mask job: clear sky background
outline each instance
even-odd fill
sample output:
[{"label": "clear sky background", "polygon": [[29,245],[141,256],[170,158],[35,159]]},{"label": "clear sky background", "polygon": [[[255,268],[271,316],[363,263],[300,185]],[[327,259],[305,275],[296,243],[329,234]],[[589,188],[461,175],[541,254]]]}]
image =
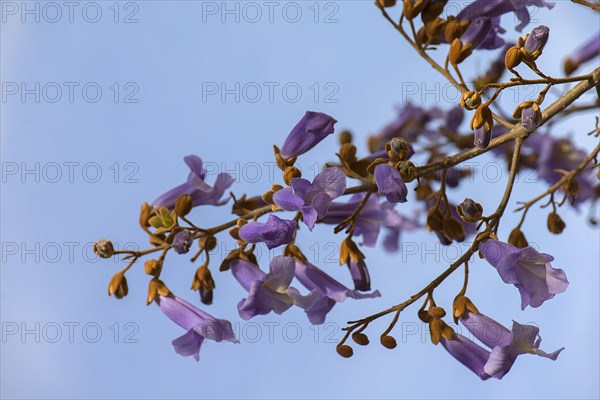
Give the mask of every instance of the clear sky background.
[{"label": "clear sky background", "polygon": [[[199,363],[174,353],[170,341],[184,332],[153,306],[145,307],[147,278],[139,265],[129,273],[129,296],[119,302],[105,294],[109,279],[122,265],[113,260],[97,260],[90,245],[102,237],[144,248],[146,238],[137,228],[138,206],[184,180],[188,172],[181,157],[196,153],[208,163],[210,183],[220,170],[235,174],[234,193],[262,194],[271,184],[272,144],[281,142],[306,110],[324,111],[338,119],[337,130],[352,129],[363,152],[366,135],[382,128],[405,101],[448,108],[457,101],[456,93],[401,39],[370,1],[244,3],[187,1],[75,2],[72,9],[60,2],[3,2],[0,32],[2,97],[0,118],[2,171],[1,210],[1,397],[12,398],[599,398],[599,233],[587,223],[587,210],[562,212],[568,227],[562,237],[546,233],[546,210],[531,210],[525,225],[526,235],[540,250],[555,255],[554,266],[565,269],[571,284],[568,290],[540,308],[520,311],[518,290],[503,283],[494,269],[478,258],[473,261],[469,294],[481,311],[510,327],[511,319],[540,326],[544,351],[567,347],[556,362],[525,354],[502,381],[481,381],[438,346],[432,346],[412,307],[403,314],[394,334],[400,344],[392,352],[378,345],[378,336],[390,320],[384,318],[368,329],[373,344],[356,350],[353,359],[343,359],[334,352],[345,321],[360,318],[405,300],[436,276],[467,247],[463,244],[441,249],[433,237],[422,232],[403,236],[405,252],[388,256],[380,248],[366,250],[374,287],[382,292],[383,298],[338,304],[328,316],[328,324],[312,328],[301,309],[293,309],[281,316],[267,315],[242,323],[235,306],[245,293],[228,273],[216,273],[215,304],[204,309],[235,324],[241,344],[205,342]],[[528,30],[542,22],[551,27],[550,41],[539,64],[548,75],[559,76],[562,56],[600,30],[599,16],[567,1],[559,1],[554,11],[535,10]],[[501,161],[486,156],[477,160],[475,180],[450,193],[451,200],[473,197],[489,210],[496,207],[507,179]],[[315,263],[350,286],[347,270],[336,265],[336,240],[329,227],[319,227],[311,236],[303,229],[301,242]],[[188,289],[195,269],[186,256],[168,256],[164,277],[172,291],[198,304],[197,294]],[[598,140],[584,136],[594,125],[594,112],[554,125],[553,135],[574,137],[578,144],[590,149]],[[332,135],[299,163],[311,178],[318,164],[333,159],[337,141]],[[508,208],[545,190],[533,176],[521,176]],[[195,209],[192,216],[201,226],[213,226],[229,219],[227,207]],[[463,279],[459,273],[436,291],[438,303],[448,308]],[[483,71],[495,52],[482,52],[463,69],[467,77]],[[502,99],[508,110],[534,94],[517,90]],[[518,218],[510,215],[502,224],[501,237],[505,239]],[[508,38],[515,38],[513,15],[503,16]],[[221,98],[222,88],[234,89],[239,82],[239,101],[230,93]],[[408,216],[416,211],[410,201],[397,208]],[[39,22],[22,8],[39,9]],[[581,70],[586,73],[599,63],[597,59]],[[230,240],[221,252],[234,248]]]}]

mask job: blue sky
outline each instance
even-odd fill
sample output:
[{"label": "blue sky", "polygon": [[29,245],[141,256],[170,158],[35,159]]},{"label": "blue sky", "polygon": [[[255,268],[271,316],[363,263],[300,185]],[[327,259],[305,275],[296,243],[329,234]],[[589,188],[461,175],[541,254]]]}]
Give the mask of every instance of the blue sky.
[{"label": "blue sky", "polygon": [[[272,144],[279,144],[306,110],[323,111],[338,119],[337,130],[351,128],[364,152],[366,135],[384,127],[404,101],[447,108],[456,103],[455,92],[401,40],[370,1],[312,2],[203,2],[197,1],[75,2],[72,9],[61,2],[3,2],[0,36],[2,96],[0,121],[2,170],[1,211],[2,255],[0,305],[2,326],[0,394],[8,398],[598,398],[599,352],[598,231],[587,223],[587,212],[563,211],[567,227],[564,236],[550,235],[545,228],[546,210],[531,210],[524,228],[528,237],[540,250],[554,255],[554,266],[564,268],[571,283],[568,291],[538,309],[520,310],[517,289],[504,284],[490,265],[476,258],[471,269],[469,295],[482,311],[509,326],[513,320],[539,325],[545,351],[567,347],[556,362],[530,356],[521,357],[503,381],[481,381],[428,339],[412,308],[406,311],[394,333],[400,344],[393,352],[380,347],[376,339],[388,322],[382,319],[367,330],[374,342],[347,361],[334,353],[344,322],[374,313],[408,298],[436,276],[466,247],[462,244],[443,249],[426,233],[405,234],[402,254],[387,255],[380,248],[366,250],[373,281],[384,297],[336,305],[324,326],[312,327],[300,309],[243,322],[234,307],[245,293],[228,273],[216,273],[215,303],[206,310],[233,323],[242,344],[205,343],[199,363],[174,353],[170,341],[183,333],[153,306],[145,307],[147,279],[140,267],[130,271],[129,296],[120,302],[105,295],[108,281],[121,265],[114,260],[100,261],[92,254],[91,243],[104,236],[121,245],[146,246],[144,235],[136,228],[139,205],[184,180],[187,172],[181,157],[193,153],[203,157],[209,169],[209,183],[221,170],[235,175],[235,193],[261,194],[272,184]],[[533,10],[531,28],[542,22],[551,28],[551,40],[538,64],[543,71],[558,77],[563,54],[598,32],[599,17],[567,1],[559,1],[554,10]],[[487,157],[477,160],[475,179],[448,195],[455,200],[472,196],[490,211],[499,201],[506,178],[500,161]],[[337,239],[326,226],[301,234],[303,244],[318,265],[349,285],[348,273],[334,262]],[[189,287],[195,267],[183,256],[169,257],[163,276],[173,291],[189,300],[198,301]],[[552,134],[572,137],[580,146],[591,148],[598,140],[584,136],[594,125],[594,112],[556,123]],[[337,143],[332,135],[299,163],[309,176],[333,156]],[[544,190],[544,184],[529,176],[521,176],[508,209]],[[226,207],[196,209],[191,216],[203,226],[215,226],[229,218]],[[457,274],[439,289],[438,302],[448,307],[463,279]],[[484,71],[493,53],[480,53],[464,70],[466,77]],[[501,100],[510,108],[534,93],[515,91]],[[500,231],[504,238],[517,221],[517,215],[508,215]],[[509,38],[515,38],[512,15],[502,17]],[[408,215],[415,211],[408,202],[398,210]],[[229,240],[219,252],[234,248]],[[591,70],[597,59],[581,70]]]}]

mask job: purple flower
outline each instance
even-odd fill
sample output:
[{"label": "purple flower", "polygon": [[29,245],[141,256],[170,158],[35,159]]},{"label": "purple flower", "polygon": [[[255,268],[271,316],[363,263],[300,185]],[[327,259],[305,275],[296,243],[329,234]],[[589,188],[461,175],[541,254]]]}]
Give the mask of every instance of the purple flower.
[{"label": "purple flower", "polygon": [[[399,249],[399,239],[401,231],[411,231],[416,229],[420,225],[415,221],[402,216],[395,210],[393,204],[385,202],[381,204],[378,196],[370,196],[363,209],[356,219],[355,224],[354,236],[362,236],[364,245],[370,247],[374,247],[382,227],[386,228],[387,234],[384,240],[384,247],[387,251],[394,252]],[[322,223],[337,225],[349,217],[363,200],[365,194],[358,194],[351,197],[349,201],[344,203],[337,202],[333,202],[326,217],[322,219]]]},{"label": "purple flower", "polygon": [[538,106],[537,109],[534,105],[534,107],[528,107],[524,108],[521,112],[521,123],[527,132],[533,132],[537,128],[541,121],[541,113]]},{"label": "purple flower", "polygon": [[[313,324],[322,324],[325,320],[327,313],[332,309],[336,302],[344,302],[347,298],[360,299],[381,297],[379,290],[367,294],[354,290],[349,289],[315,266],[310,264],[306,264],[296,261],[295,266],[295,276],[305,287],[313,293],[317,294],[317,300],[313,302],[308,306],[304,307],[309,320]],[[290,288],[288,292],[291,297],[297,302],[306,304],[305,296],[301,296],[296,289]]]},{"label": "purple flower", "polygon": [[492,22],[489,18],[483,17],[479,17],[472,21],[466,31],[460,36],[460,40],[463,46],[464,47],[470,45],[474,49],[478,48],[483,42],[492,28]]},{"label": "purple flower", "polygon": [[205,338],[218,342],[225,341],[237,343],[232,327],[229,321],[215,318],[184,300],[180,298],[171,295],[167,296],[160,295],[156,298],[156,302],[161,310],[167,317],[180,326],[188,331],[185,334],[174,340],[172,343],[176,352],[183,356],[193,356],[198,362],[200,348]]},{"label": "purple flower", "polygon": [[549,27],[541,25],[532,30],[532,31],[525,42],[524,46],[526,51],[530,54],[537,52],[541,53],[543,50],[548,40],[549,36]]},{"label": "purple flower", "polygon": [[460,318],[462,322],[469,332],[476,338],[492,350],[484,367],[484,373],[500,380],[509,371],[519,355],[528,353],[555,360],[564,347],[550,354],[546,353],[539,349],[541,342],[541,338],[539,335],[539,328],[531,325],[523,325],[513,321],[512,331],[508,329],[496,321],[482,314],[466,311]]},{"label": "purple flower", "polygon": [[565,61],[564,66],[565,73],[568,75],[572,74],[580,65],[598,56],[600,52],[600,32],[570,55]]},{"label": "purple flower", "polygon": [[492,130],[487,128],[487,124],[483,124],[474,130],[474,145],[479,148],[483,149],[487,148],[491,140],[492,134]]},{"label": "purple flower", "polygon": [[415,141],[421,134],[430,135],[429,129],[426,129],[426,125],[434,119],[443,117],[444,115],[442,111],[436,108],[426,110],[415,106],[411,103],[407,103],[401,108],[397,110],[398,114],[394,120],[382,129],[380,133],[369,138],[369,148],[372,153],[384,149],[385,144],[395,137],[403,138],[409,141]]},{"label": "purple flower", "polygon": [[[239,259],[232,262],[231,269],[235,278],[249,293],[248,297],[241,300],[237,305],[240,317],[247,320],[257,315],[266,315],[272,311],[277,314],[281,314],[290,308],[296,301],[288,294],[289,286],[294,277],[295,269],[295,261],[292,257],[277,256],[270,262],[270,273],[265,273],[252,263]],[[308,296],[295,296],[298,302],[311,305],[316,299],[316,293]],[[293,292],[297,295],[297,291]]]},{"label": "purple flower", "polygon": [[491,377],[485,372],[484,368],[490,356],[490,352],[467,338],[459,334],[456,334],[450,341],[444,338],[440,338],[440,342],[445,349],[456,359],[476,374],[483,380],[487,380]]},{"label": "purple flower", "polygon": [[[539,134],[533,134],[525,143],[538,153],[537,162],[537,170],[538,176],[551,184],[555,184],[562,176],[561,172],[556,171],[561,169],[569,171],[575,168],[583,162],[587,155],[585,151],[579,148],[576,148],[571,140],[566,138],[556,138],[548,134],[543,135]],[[577,204],[595,196],[595,190],[590,179],[591,168],[586,168],[577,177],[579,189],[579,193],[576,199]]]},{"label": "purple flower", "polygon": [[152,204],[156,209],[163,206],[173,210],[176,201],[181,195],[186,194],[190,195],[193,202],[193,206],[204,205],[221,205],[228,202],[220,200],[226,190],[233,184],[234,180],[228,173],[219,173],[215,182],[214,187],[209,186],[205,181],[206,173],[201,159],[194,155],[184,157],[184,161],[191,169],[186,182],[174,188],[158,197]]},{"label": "purple flower", "polygon": [[464,118],[464,110],[460,107],[454,107],[446,113],[444,119],[444,125],[447,130],[451,132],[456,132],[461,124]]},{"label": "purple flower", "polygon": [[460,21],[469,20],[473,20],[479,17],[487,17],[491,19],[497,19],[505,13],[514,12],[520,23],[516,26],[516,30],[520,32],[531,20],[527,6],[534,6],[539,8],[546,7],[550,9],[554,7],[554,3],[542,0],[476,0],[463,9],[456,18]]},{"label": "purple flower", "polygon": [[350,259],[347,265],[350,272],[352,278],[354,282],[355,290],[364,291],[371,291],[371,281],[369,272],[367,267],[365,263],[362,259],[357,263]]},{"label": "purple flower", "polygon": [[406,197],[407,197],[408,190],[399,173],[395,168],[386,163],[383,163],[376,166],[374,172],[374,178],[379,190],[379,194],[384,195],[389,203],[403,203],[407,201]]},{"label": "purple flower", "polygon": [[293,221],[287,220],[283,220],[272,214],[269,217],[266,223],[251,222],[241,227],[239,231],[239,235],[241,239],[249,243],[259,243],[264,242],[270,250],[283,244],[287,244],[293,240],[296,223]]},{"label": "purple flower", "polygon": [[489,239],[479,244],[479,248],[488,262],[496,268],[502,280],[506,283],[515,285],[519,290],[521,297],[521,308],[525,309],[528,305],[535,308],[541,306],[544,301],[551,299],[556,295],[565,291],[569,283],[563,270],[552,268],[551,263],[553,257],[547,254],[541,253],[530,247],[520,248],[493,239]]},{"label": "purple flower", "polygon": [[337,168],[327,168],[317,175],[312,183],[306,179],[298,178],[291,179],[291,188],[286,188],[276,192],[273,197],[274,202],[283,209],[289,211],[299,211],[302,213],[304,222],[311,231],[313,229],[317,219],[325,217],[333,199],[337,198],[343,194],[346,188],[346,178],[343,172]]},{"label": "purple flower", "polygon": [[308,111],[292,130],[286,139],[281,149],[280,154],[283,158],[287,158],[296,157],[307,152],[314,147],[326,137],[334,132],[334,126],[337,121],[328,115],[323,113]]},{"label": "purple flower", "polygon": [[190,247],[193,242],[193,239],[190,234],[188,230],[185,229],[175,234],[173,241],[172,246],[175,252],[179,254],[185,254],[189,252]]}]

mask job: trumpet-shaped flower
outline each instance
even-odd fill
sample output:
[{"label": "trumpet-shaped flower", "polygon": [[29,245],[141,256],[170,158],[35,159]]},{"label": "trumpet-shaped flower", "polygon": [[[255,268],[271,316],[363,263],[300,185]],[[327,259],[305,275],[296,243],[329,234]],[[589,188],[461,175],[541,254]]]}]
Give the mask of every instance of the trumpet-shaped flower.
[{"label": "trumpet-shaped flower", "polygon": [[525,309],[528,305],[535,308],[540,306],[547,300],[551,299],[557,294],[564,292],[569,284],[565,272],[561,269],[556,269],[551,266],[552,256],[538,252],[531,247],[519,248],[493,239],[489,239],[479,244],[479,248],[488,262],[497,269],[500,276],[505,283],[512,284],[518,288],[521,296],[521,308]]},{"label": "trumpet-shaped flower", "polygon": [[326,216],[332,201],[342,195],[346,187],[346,178],[343,172],[338,168],[326,168],[316,176],[312,183],[306,179],[300,178],[295,178],[291,179],[291,188],[286,188],[275,192],[273,199],[276,204],[283,209],[289,211],[300,211],[303,216],[303,220],[310,230],[312,230],[317,220]]},{"label": "trumpet-shaped flower", "polygon": [[[349,298],[360,299],[380,297],[381,293],[377,290],[371,293],[360,293],[359,291],[349,289],[317,267],[311,264],[306,264],[296,261],[295,266],[295,276],[307,289],[311,291],[311,295],[317,293],[317,300],[304,307],[309,320],[313,324],[322,324],[325,320],[327,314],[337,302],[342,302]],[[308,304],[296,289],[290,288],[289,293],[297,302]]]},{"label": "trumpet-shaped flower", "polygon": [[295,261],[292,257],[278,256],[270,262],[270,270],[267,274],[250,262],[238,259],[231,263],[231,271],[236,279],[249,294],[247,298],[242,299],[238,304],[238,309],[240,317],[247,320],[257,315],[266,315],[272,311],[280,315],[294,305],[296,300],[300,305],[311,305],[316,299],[316,293],[306,296],[295,296],[295,300],[288,294],[288,290],[294,290],[289,286],[294,277],[295,269]]},{"label": "trumpet-shaped flower", "polygon": [[229,321],[218,319],[203,311],[182,299],[173,295],[165,296],[159,295],[155,300],[159,308],[167,317],[180,326],[188,331],[185,334],[172,341],[172,343],[176,352],[183,356],[192,356],[199,362],[199,353],[201,346],[205,339],[213,340],[217,342],[225,341],[237,343],[232,327]]},{"label": "trumpet-shaped flower", "polygon": [[155,208],[164,207],[171,209],[175,206],[176,200],[182,195],[186,194],[191,195],[193,206],[204,205],[224,205],[227,201],[222,201],[221,198],[226,190],[233,184],[234,180],[228,173],[219,173],[213,187],[212,187],[205,182],[206,174],[201,158],[194,155],[184,157],[184,161],[191,169],[186,182],[168,191],[160,196],[152,203]]},{"label": "trumpet-shaped flower", "polygon": [[294,231],[296,228],[296,222],[288,220],[283,220],[272,214],[271,213],[266,223],[252,222],[245,225],[240,228],[239,233],[240,238],[250,243],[259,243],[264,242],[269,249],[271,249],[290,242],[293,240]]},{"label": "trumpet-shaped flower", "polygon": [[304,116],[292,130],[289,134],[281,148],[280,155],[285,158],[296,157],[307,152],[314,147],[326,137],[334,132],[334,126],[337,121],[328,115],[323,113],[307,111]]}]

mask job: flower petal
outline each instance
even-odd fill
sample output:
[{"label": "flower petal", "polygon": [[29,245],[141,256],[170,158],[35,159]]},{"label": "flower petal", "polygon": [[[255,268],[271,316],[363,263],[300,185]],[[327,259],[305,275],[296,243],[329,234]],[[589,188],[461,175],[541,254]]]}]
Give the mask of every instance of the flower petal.
[{"label": "flower petal", "polygon": [[175,352],[183,356],[193,356],[196,361],[199,361],[199,352],[202,344],[204,340],[204,337],[195,332],[192,328],[183,335],[173,340],[172,342]]},{"label": "flower petal", "polygon": [[235,278],[242,286],[247,291],[249,291],[251,286],[252,282],[257,281],[263,281],[267,274],[261,270],[258,266],[247,261],[236,259],[231,264],[231,270]]}]

